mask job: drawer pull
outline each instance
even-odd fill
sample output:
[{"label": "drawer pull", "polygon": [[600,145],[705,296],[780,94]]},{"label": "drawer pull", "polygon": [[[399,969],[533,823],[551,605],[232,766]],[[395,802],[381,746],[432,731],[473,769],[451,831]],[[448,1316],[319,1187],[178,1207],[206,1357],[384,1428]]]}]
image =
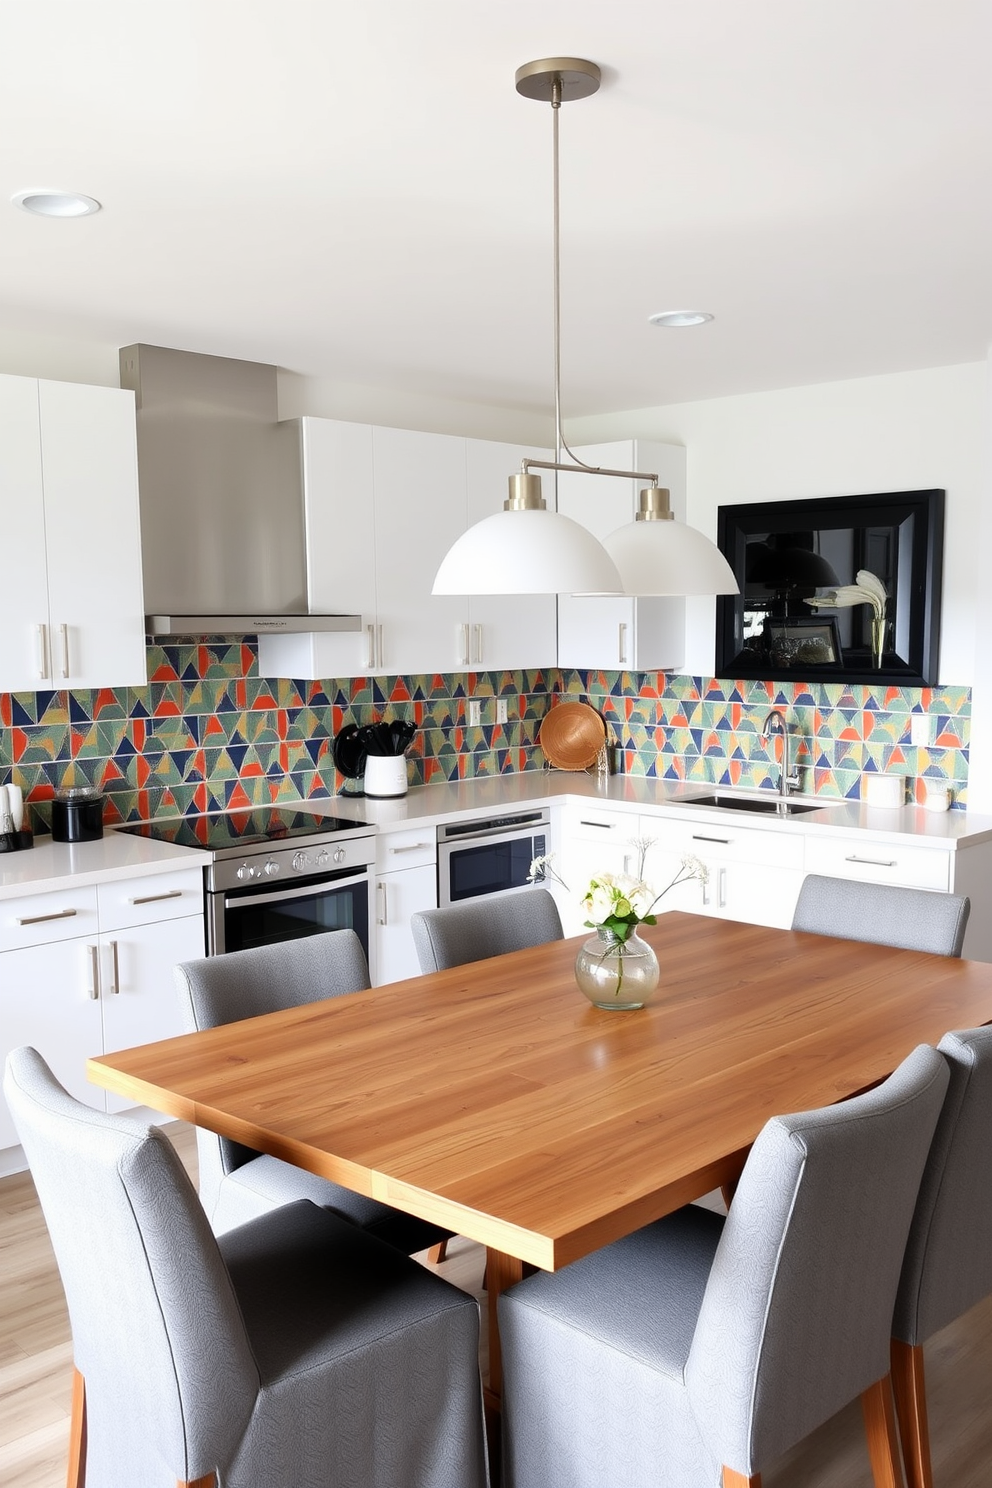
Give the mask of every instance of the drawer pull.
[{"label": "drawer pull", "polygon": [[99,956],[98,947],[94,944],[88,944],[86,948],[90,965],[90,981],[88,989],[88,995],[91,1000],[99,1000]]},{"label": "drawer pull", "polygon": [[386,884],[379,882],[376,887],[379,906],[379,912],[377,916],[377,923],[381,926],[387,926],[388,922],[387,911]]},{"label": "drawer pull", "polygon": [[586,820],[580,820],[580,825],[589,827],[593,827],[608,830],[615,829],[617,823],[607,822],[601,822]]},{"label": "drawer pull", "polygon": [[731,845],[733,839],[725,839],[699,834],[692,834],[692,840],[714,843],[724,845]]},{"label": "drawer pull", "polygon": [[432,842],[419,842],[414,844],[397,847],[391,847],[387,849],[388,853],[396,855],[433,848],[435,844]]},{"label": "drawer pull", "polygon": [[133,906],[141,905],[182,897],[183,891],[174,889],[166,892],[151,895],[136,897],[130,897],[127,902]]},{"label": "drawer pull", "polygon": [[25,926],[77,916],[77,910],[70,908],[56,912],[33,916],[17,917],[14,922],[20,926]]},{"label": "drawer pull", "polygon": [[859,864],[892,868],[897,867],[897,860],[877,860],[865,858],[855,855],[846,857],[845,861]]}]

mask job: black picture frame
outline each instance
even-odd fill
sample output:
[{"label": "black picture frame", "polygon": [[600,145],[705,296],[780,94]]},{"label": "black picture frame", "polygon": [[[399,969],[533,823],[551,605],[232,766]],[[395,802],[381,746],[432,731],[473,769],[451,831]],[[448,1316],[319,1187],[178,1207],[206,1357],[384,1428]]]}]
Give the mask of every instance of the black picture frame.
[{"label": "black picture frame", "polygon": [[[857,683],[886,680],[907,686],[931,686],[938,682],[939,644],[945,493],[940,489],[748,503],[718,508],[718,545],[734,571],[741,593],[717,598],[716,676],[737,679],[796,681],[803,668],[782,664],[772,647],[767,620],[806,628],[806,622],[834,625],[837,663],[805,661],[811,679],[829,673],[834,680]],[[832,588],[854,583],[861,568],[876,574],[889,596],[881,661],[877,666],[872,641],[872,608],[863,604],[833,609],[808,605],[805,601]]]},{"label": "black picture frame", "polygon": [[844,664],[837,619],[824,616],[786,616],[778,618],[770,616],[764,621],[770,652],[776,665],[793,673],[811,668],[838,671]]}]

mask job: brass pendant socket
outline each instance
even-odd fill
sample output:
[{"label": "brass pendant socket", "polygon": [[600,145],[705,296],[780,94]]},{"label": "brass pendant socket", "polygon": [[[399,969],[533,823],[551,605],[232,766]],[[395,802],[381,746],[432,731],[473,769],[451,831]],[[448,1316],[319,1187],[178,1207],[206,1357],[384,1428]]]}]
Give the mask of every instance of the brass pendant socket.
[{"label": "brass pendant socket", "polygon": [[674,520],[670,505],[670,490],[666,488],[654,487],[641,489],[639,496],[639,508],[635,517],[636,521],[657,521]]},{"label": "brass pendant socket", "polygon": [[523,65],[517,69],[515,76],[516,90],[523,96],[543,102],[553,102],[555,83],[559,85],[561,102],[572,101],[591,96],[599,90],[602,70],[594,62],[574,57],[541,58]]},{"label": "brass pendant socket", "polygon": [[541,476],[528,472],[523,472],[509,476],[509,495],[503,510],[545,509],[545,503],[542,492]]}]

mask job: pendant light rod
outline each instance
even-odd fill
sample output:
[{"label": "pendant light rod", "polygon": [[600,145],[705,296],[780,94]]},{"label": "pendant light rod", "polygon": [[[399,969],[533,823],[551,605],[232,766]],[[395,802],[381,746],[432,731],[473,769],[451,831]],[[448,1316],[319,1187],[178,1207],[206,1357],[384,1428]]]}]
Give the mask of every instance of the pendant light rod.
[{"label": "pendant light rod", "polygon": [[[521,471],[524,475],[532,468],[559,471],[579,471],[591,474],[648,481],[655,488],[658,482],[658,474],[593,466],[577,460],[576,465],[557,461],[545,461],[528,457],[521,460]],[[566,448],[566,453],[573,454],[570,450]]]}]

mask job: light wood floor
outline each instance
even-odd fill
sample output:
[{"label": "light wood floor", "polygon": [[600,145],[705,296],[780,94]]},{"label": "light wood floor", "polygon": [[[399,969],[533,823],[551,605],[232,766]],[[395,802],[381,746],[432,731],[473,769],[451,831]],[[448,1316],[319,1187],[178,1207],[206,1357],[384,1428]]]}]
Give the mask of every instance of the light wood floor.
[{"label": "light wood floor", "polygon": [[[7,1488],[64,1488],[72,1360],[67,1317],[57,1270],[29,1174],[0,1179],[0,1482]],[[987,1488],[992,1481],[992,1298],[930,1342],[926,1352],[935,1488]],[[853,1404],[762,1476],[765,1488],[872,1488],[859,1407]],[[481,1287],[484,1256],[480,1248],[460,1238],[449,1244],[449,1259],[438,1269],[447,1279],[485,1300]],[[191,1171],[195,1171],[195,1147],[191,1130],[178,1125],[166,1128]]]}]

